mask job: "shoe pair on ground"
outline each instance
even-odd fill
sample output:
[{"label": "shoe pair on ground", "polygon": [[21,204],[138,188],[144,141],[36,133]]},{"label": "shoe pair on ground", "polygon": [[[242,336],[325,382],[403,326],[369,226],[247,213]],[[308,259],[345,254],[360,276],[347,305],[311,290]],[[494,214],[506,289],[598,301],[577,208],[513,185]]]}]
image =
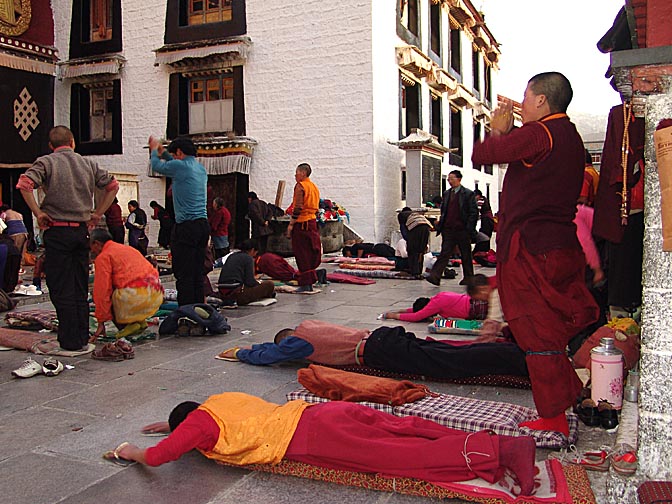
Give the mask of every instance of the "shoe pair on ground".
[{"label": "shoe pair on ground", "polygon": [[92,352],[92,358],[96,360],[113,361],[120,361],[134,358],[135,356],[134,350],[131,344],[124,340],[119,339],[114,342],[108,343],[97,349]]},{"label": "shoe pair on ground", "polygon": [[30,357],[24,361],[20,367],[12,371],[12,375],[18,378],[28,378],[39,374],[43,374],[47,376],[57,376],[64,368],[63,363],[52,357],[47,357],[41,365]]},{"label": "shoe pair on ground", "polygon": [[618,411],[607,401],[601,401],[596,405],[592,399],[586,398],[581,401],[575,408],[575,412],[584,424],[591,427],[601,426],[605,429],[612,429],[616,427],[619,421],[618,416]]},{"label": "shoe pair on ground", "polygon": [[597,451],[590,451],[579,454],[574,445],[570,446],[569,450],[557,453],[553,453],[548,457],[572,464],[579,465],[588,470],[604,472],[608,470],[610,465],[617,472],[621,474],[628,475],[634,474],[637,468],[638,459],[635,449],[628,444],[622,443],[614,449],[607,446],[603,446]]}]

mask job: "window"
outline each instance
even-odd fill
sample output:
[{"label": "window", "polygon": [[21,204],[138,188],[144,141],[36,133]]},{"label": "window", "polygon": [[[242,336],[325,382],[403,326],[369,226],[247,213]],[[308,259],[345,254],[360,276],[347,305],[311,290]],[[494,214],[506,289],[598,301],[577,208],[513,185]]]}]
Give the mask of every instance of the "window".
[{"label": "window", "polygon": [[461,75],[461,34],[459,29],[453,29],[451,26],[450,35],[450,66],[453,71],[459,75]]},{"label": "window", "polygon": [[484,98],[490,105],[494,102],[492,94],[492,66],[487,65],[485,70],[484,89]]},{"label": "window", "polygon": [[418,0],[400,0],[400,12],[401,24],[417,37],[419,34],[419,19]]},{"label": "window", "polygon": [[480,80],[480,63],[481,59],[480,55],[480,51],[474,50],[472,53],[472,62],[473,84],[473,88],[476,92],[480,92],[481,87]]},{"label": "window", "polygon": [[401,201],[405,201],[407,197],[407,174],[406,169],[402,169],[401,174]]},{"label": "window", "polygon": [[239,136],[244,135],[246,130],[245,121],[243,79],[243,66],[235,66],[217,75],[191,75],[187,77],[178,73],[171,75],[169,89],[168,124],[166,133],[168,138],[175,138],[181,135],[205,133],[232,133]]},{"label": "window", "polygon": [[231,21],[232,17],[232,0],[189,0],[189,9],[188,24],[193,25]]},{"label": "window", "polygon": [[72,21],[70,35],[70,52],[69,56],[71,59],[122,52],[121,23],[121,0],[73,0]]},{"label": "window", "polygon": [[83,155],[91,155],[122,154],[121,127],[121,80],[115,80],[106,82],[73,83],[71,87],[71,126],[77,147],[77,151]]},{"label": "window", "polygon": [[243,35],[247,32],[246,25],[246,9],[245,0],[166,0],[166,26],[164,40],[165,44],[212,40],[235,36]]},{"label": "window", "polygon": [[91,31],[89,40],[93,42],[104,40],[110,40],[112,37],[112,22],[113,14],[112,10],[113,4],[112,0],[91,0],[90,14],[91,18],[90,23]]},{"label": "window", "polygon": [[401,100],[400,123],[400,136],[404,137],[410,135],[413,128],[421,128],[420,101],[420,85],[414,83],[413,85],[402,83],[401,88]]},{"label": "window", "polygon": [[451,107],[450,124],[450,141],[449,148],[454,149],[458,149],[457,151],[449,153],[449,160],[450,164],[461,167],[463,166],[463,151],[462,118],[462,114],[461,110]]},{"label": "window", "polygon": [[437,57],[441,58],[441,7],[440,3],[432,3],[430,9],[430,49]]},{"label": "window", "polygon": [[233,98],[234,80],[232,75],[228,74],[204,78],[192,78],[189,82],[190,89],[189,112],[189,133],[220,132],[233,132],[233,114],[234,102]]},{"label": "window", "polygon": [[[473,139],[474,145],[480,141],[481,139],[481,133],[482,127],[480,122],[475,122],[473,128]],[[482,165],[477,164],[473,164],[473,169],[478,170],[482,170]]]},{"label": "window", "polygon": [[489,202],[490,200],[490,184],[488,183],[486,183],[486,195],[485,195],[488,200]]},{"label": "window", "polygon": [[436,136],[439,143],[443,143],[442,140],[442,101],[441,96],[438,96],[433,93],[430,93],[430,105],[431,109],[430,118],[431,119],[430,126],[430,133]]}]

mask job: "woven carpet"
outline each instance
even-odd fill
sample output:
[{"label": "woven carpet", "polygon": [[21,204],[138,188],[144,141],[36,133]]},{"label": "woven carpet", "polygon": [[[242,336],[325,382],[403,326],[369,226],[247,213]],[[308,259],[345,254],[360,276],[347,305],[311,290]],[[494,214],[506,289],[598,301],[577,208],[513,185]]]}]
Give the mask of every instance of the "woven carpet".
[{"label": "woven carpet", "polygon": [[557,461],[549,461],[555,464],[549,464],[555,477],[554,493],[537,497],[522,497],[514,498],[502,491],[496,497],[491,485],[486,489],[475,484],[476,479],[466,483],[454,483],[440,486],[429,482],[410,478],[386,477],[380,475],[345,471],[323,468],[292,461],[284,460],[276,466],[258,464],[243,467],[251,470],[275,474],[299,477],[372,490],[441,499],[458,499],[487,504],[529,504],[540,503],[597,504],[585,469],[579,466],[563,466]]}]

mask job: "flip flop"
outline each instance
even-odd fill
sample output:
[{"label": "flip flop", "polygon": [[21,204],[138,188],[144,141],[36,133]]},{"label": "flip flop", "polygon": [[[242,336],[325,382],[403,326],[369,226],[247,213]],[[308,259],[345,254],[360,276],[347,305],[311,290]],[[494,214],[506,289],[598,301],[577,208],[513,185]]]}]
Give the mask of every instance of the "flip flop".
[{"label": "flip flop", "polygon": [[124,442],[119,445],[115,450],[108,451],[103,454],[103,459],[121,467],[128,467],[137,463],[136,461],[122,458],[118,455],[118,451],[125,446],[129,444],[128,442]]},{"label": "flip flop", "polygon": [[240,347],[233,347],[226,350],[215,356],[215,359],[222,360],[230,362],[239,362],[239,359],[236,357],[226,357],[223,355],[232,350],[238,349]]}]

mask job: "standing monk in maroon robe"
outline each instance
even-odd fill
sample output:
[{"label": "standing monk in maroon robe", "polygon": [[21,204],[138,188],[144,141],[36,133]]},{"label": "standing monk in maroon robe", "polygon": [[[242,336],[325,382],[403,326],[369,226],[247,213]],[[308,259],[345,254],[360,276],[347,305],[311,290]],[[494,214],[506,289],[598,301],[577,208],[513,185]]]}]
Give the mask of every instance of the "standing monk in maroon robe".
[{"label": "standing monk in maroon robe", "polygon": [[565,348],[569,340],[598,318],[598,309],[584,282],[585,259],[581,250],[573,221],[582,184],[584,168],[584,147],[578,132],[565,113],[573,94],[570,83],[564,75],[556,72],[538,74],[529,81],[522,104],[523,127],[513,128],[512,103],[504,104],[494,111],[491,121],[492,133],[485,141],[475,146],[472,158],[474,164],[509,164],[503,186],[500,203],[497,243],[497,280],[504,315],[520,348],[525,351],[534,400],[541,419],[520,425],[534,429],[558,431],[569,434],[564,410],[574,404],[582,385],[565,353]]}]

